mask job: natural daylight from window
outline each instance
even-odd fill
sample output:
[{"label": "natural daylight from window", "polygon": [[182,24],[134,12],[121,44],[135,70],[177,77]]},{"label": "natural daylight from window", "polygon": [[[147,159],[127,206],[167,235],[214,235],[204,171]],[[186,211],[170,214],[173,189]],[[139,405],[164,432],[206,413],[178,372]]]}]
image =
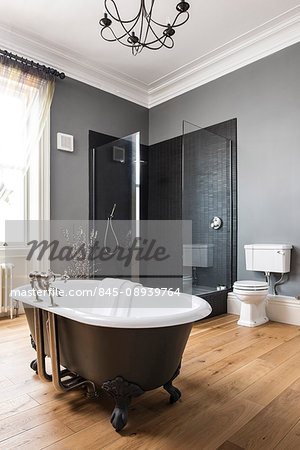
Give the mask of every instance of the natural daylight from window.
[{"label": "natural daylight from window", "polygon": [[25,111],[25,99],[17,98],[13,95],[0,92],[0,114],[1,132],[0,165],[0,242],[5,242],[5,220],[25,220],[26,198],[26,191],[24,169],[26,165],[25,155],[23,149],[24,135],[26,131],[23,126],[23,119]]}]

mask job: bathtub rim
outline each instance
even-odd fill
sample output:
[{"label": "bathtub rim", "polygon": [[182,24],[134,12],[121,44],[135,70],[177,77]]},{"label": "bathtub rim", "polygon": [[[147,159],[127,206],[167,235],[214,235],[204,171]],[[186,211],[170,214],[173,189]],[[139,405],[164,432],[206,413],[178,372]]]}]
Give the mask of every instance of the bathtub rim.
[{"label": "bathtub rim", "polygon": [[[199,305],[194,308],[183,308],[183,312],[178,312],[178,308],[176,308],[177,313],[166,315],[150,315],[142,317],[135,316],[131,317],[123,317],[94,314],[87,312],[79,311],[74,308],[69,308],[61,306],[55,307],[50,307],[48,300],[36,303],[33,298],[14,295],[13,298],[23,303],[28,307],[34,307],[49,311],[66,318],[82,323],[90,325],[112,328],[137,329],[150,328],[158,328],[181,325],[195,322],[206,317],[211,313],[212,309],[208,302],[200,297],[196,296],[192,296],[193,304]],[[15,289],[17,290],[31,289],[30,285],[25,285]],[[173,308],[164,308],[164,310],[168,309],[172,310]],[[160,310],[157,307],[155,311]]]}]

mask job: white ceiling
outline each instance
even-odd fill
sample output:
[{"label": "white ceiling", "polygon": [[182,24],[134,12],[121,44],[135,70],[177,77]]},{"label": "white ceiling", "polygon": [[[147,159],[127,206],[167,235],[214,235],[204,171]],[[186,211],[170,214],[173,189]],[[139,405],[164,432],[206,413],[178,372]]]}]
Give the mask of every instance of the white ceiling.
[{"label": "white ceiling", "polygon": [[[103,0],[0,0],[0,48],[7,47],[11,50],[22,51],[27,55],[56,65],[75,78],[84,80],[84,67],[91,84],[101,87],[118,95],[149,106],[163,101],[162,89],[189,74],[202,70],[198,85],[203,84],[203,69],[215,62],[221,55],[224,66],[224,56],[232,56],[233,50],[240,52],[242,47],[250,47],[260,41],[260,54],[249,56],[245,63],[263,56],[300,40],[300,5],[298,0],[190,0],[190,20],[176,31],[174,49],[154,51],[145,50],[137,56],[132,56],[131,51],[117,43],[107,43],[99,37],[99,19],[103,14]],[[156,0],[157,20],[163,20],[174,15],[175,7],[179,0]],[[115,0],[128,19],[136,10],[140,0]],[[275,36],[269,49],[264,49],[261,43],[268,41],[271,34]],[[173,94],[166,97],[171,97],[188,89],[178,85],[177,92],[173,86]],[[79,62],[81,75],[76,76],[75,64],[70,68],[70,63]],[[158,95],[158,91],[161,99],[149,100],[149,96]],[[238,55],[241,61],[237,66],[242,66],[242,55]],[[133,92],[125,94],[126,87]],[[198,84],[192,81],[191,88]],[[279,42],[278,31],[282,42]]]}]

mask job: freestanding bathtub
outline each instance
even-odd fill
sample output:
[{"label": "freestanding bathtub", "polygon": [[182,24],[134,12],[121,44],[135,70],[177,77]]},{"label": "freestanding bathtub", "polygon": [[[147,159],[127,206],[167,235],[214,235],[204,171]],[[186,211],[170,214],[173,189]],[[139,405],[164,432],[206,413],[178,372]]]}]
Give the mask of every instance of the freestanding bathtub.
[{"label": "freestanding bathtub", "polygon": [[[211,311],[210,305],[203,299],[185,294],[171,293],[171,291],[155,290],[124,280],[106,278],[102,281],[94,280],[71,280],[66,283],[56,282],[52,286],[60,290],[60,295],[55,296],[56,306],[51,307],[47,294],[43,292],[38,293],[41,301],[37,302],[29,285],[13,291],[12,296],[23,303],[31,333],[33,346],[40,351],[40,359],[45,355],[51,356],[52,376],[45,373],[45,364],[42,360],[38,366],[40,378],[54,381],[55,373],[55,359],[58,370],[56,388],[67,390],[86,383],[106,390],[115,400],[116,405],[110,421],[118,432],[127,424],[128,408],[131,398],[140,395],[144,392],[162,386],[170,393],[170,403],[176,402],[181,395],[180,391],[173,386],[172,382],[179,373],[182,355],[194,321],[201,319],[209,315]],[[37,371],[37,365],[34,360],[31,367]],[[71,381],[64,383],[71,375]],[[65,368],[62,373],[61,366]]]}]

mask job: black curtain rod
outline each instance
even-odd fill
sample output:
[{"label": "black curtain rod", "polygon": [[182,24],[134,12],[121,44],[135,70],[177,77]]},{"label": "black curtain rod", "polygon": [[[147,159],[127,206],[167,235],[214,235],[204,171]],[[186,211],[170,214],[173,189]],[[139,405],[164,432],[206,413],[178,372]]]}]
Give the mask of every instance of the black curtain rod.
[{"label": "black curtain rod", "polygon": [[14,60],[26,66],[35,68],[40,71],[47,73],[60,78],[60,79],[64,79],[65,78],[65,74],[53,68],[45,66],[17,55],[7,51],[8,50],[1,50],[0,48],[0,55],[2,55],[7,58],[10,59]]}]

